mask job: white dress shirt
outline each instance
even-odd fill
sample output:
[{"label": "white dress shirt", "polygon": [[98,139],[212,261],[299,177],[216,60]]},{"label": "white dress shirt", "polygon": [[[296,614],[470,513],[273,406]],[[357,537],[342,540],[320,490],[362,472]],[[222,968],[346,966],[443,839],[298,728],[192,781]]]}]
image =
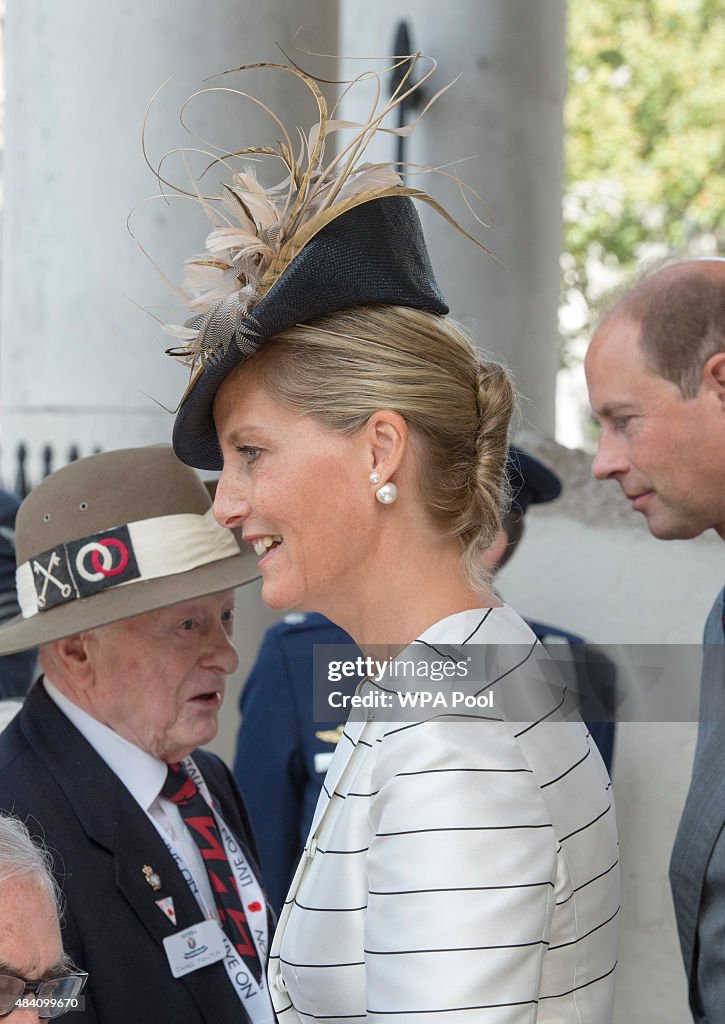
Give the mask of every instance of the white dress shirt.
[{"label": "white dress shirt", "polygon": [[47,694],[84,737],[128,790],[134,799],[148,816],[163,839],[177,850],[196,884],[196,899],[206,918],[216,917],[215,904],[208,877],[200,851],[184,822],[177,806],[160,795],[167,776],[168,766],[87,713],[62,693],[45,677],[43,681]]}]

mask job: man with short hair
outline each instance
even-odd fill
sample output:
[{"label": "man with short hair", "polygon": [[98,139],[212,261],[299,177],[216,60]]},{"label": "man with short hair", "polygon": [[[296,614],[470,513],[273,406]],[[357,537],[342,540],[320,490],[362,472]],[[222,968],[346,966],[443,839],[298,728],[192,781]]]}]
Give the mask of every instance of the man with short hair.
[{"label": "man with short hair", "polygon": [[[653,536],[663,539],[689,539],[713,528],[725,540],[725,260],[689,260],[663,268],[628,291],[604,318],[590,344],[585,363],[591,406],[602,427],[592,471],[598,479],[616,479],[635,511],[642,513]],[[706,624],[700,708],[700,725],[692,781],[673,852],[670,870],[680,941],[688,980],[690,1005],[696,1021],[718,1024],[725,1019],[725,724],[723,717],[725,692],[725,623],[722,591],[716,598]]]},{"label": "man with short hair", "polygon": [[29,1024],[45,1018],[55,1018],[82,1005],[81,992],[88,975],[74,969],[62,946],[58,914],[58,889],[49,867],[49,855],[33,842],[25,825],[16,818],[0,814],[0,1015],[11,1024]]},{"label": "man with short hair", "polygon": [[44,677],[31,690],[22,709],[0,737],[0,806],[28,818],[47,841],[65,897],[64,938],[66,950],[90,972],[83,1021],[93,1024],[246,1024],[271,1024],[273,1017],[264,973],[270,927],[246,811],[227,768],[219,759],[196,748],[215,738],[226,679],[239,662],[231,641],[235,586],[258,576],[254,553],[241,551],[238,536],[214,522],[208,491],[193,471],[179,462],[168,445],[103,453],[68,465],[39,484],[22,504],[17,521],[18,597],[23,614],[0,628],[0,653],[38,645]]}]

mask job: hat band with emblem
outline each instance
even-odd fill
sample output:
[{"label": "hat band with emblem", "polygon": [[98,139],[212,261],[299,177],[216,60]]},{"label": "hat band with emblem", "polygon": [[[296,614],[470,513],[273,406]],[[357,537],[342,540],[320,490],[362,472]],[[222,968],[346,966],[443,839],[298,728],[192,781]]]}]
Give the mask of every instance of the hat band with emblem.
[{"label": "hat band with emblem", "polygon": [[16,572],[17,593],[22,615],[26,619],[60,604],[86,597],[107,589],[126,585],[134,581],[156,579],[188,571],[203,565],[240,554],[234,534],[216,523],[210,508],[204,515],[187,514],[164,516],[128,524],[58,545],[19,566]]},{"label": "hat band with emblem", "polygon": [[209,490],[196,473],[177,459],[168,444],[100,453],[69,464],[46,478],[33,489],[19,508],[16,522],[17,590],[21,614],[0,625],[0,654],[8,654],[41,645],[153,611],[231,589],[260,578],[257,560],[250,546],[243,544],[239,532],[221,527],[214,521]]}]

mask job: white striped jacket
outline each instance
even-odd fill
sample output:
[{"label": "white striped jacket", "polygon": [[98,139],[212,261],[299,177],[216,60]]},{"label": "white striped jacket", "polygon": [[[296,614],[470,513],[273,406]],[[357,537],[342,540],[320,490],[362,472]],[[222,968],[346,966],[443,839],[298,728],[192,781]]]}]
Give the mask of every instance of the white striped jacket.
[{"label": "white striped jacket", "polygon": [[[446,619],[425,632],[419,641],[435,653],[444,645],[482,644],[517,653],[515,670],[491,685],[494,709],[455,718],[435,710],[419,722],[386,721],[373,712],[369,721],[349,721],[331,764],[304,853],[285,903],[271,949],[270,987],[280,1024],[314,1021],[422,1024],[426,1021],[495,1024],[607,1024],[611,1021],[619,907],[618,849],[611,786],[598,752],[581,721],[562,721],[548,684],[547,656],[523,621],[508,607],[463,612]],[[529,694],[542,712],[514,722],[505,715],[505,691]]]}]

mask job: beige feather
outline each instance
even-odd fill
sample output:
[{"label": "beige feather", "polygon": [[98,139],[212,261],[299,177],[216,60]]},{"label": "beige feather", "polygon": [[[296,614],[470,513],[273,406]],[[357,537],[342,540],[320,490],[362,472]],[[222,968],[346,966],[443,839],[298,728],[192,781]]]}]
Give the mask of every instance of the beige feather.
[{"label": "beige feather", "polygon": [[[393,67],[406,67],[399,84],[390,101],[382,102],[382,78],[392,67],[380,73],[366,72],[347,84],[348,89],[371,78],[377,83],[367,122],[357,123],[328,116],[327,104],[316,80],[296,67],[276,64],[250,64],[232,71],[271,70],[295,76],[310,93],[317,107],[317,123],[306,133],[297,128],[300,144],[296,156],[289,133],[275,112],[247,92],[218,85],[197,91],[183,104],[179,119],[188,132],[185,116],[191,102],[211,92],[226,92],[250,102],[266,112],[280,131],[281,140],[276,147],[250,147],[229,153],[200,138],[201,146],[188,151],[209,155],[207,171],[218,164],[231,172],[219,195],[205,195],[190,175],[191,190],[172,184],[161,172],[165,157],[154,170],[160,184],[200,203],[213,227],[206,239],[206,252],[186,259],[183,291],[171,284],[176,294],[182,294],[192,317],[183,325],[166,325],[167,332],[184,344],[169,351],[194,366],[202,363],[221,347],[225,351],[239,325],[309,241],[333,220],[357,206],[390,195],[410,196],[429,204],[466,237],[483,246],[423,190],[405,186],[395,164],[370,164],[362,161],[368,145],[378,131],[407,136],[415,125],[394,129],[383,125],[384,118],[417,89],[423,87],[435,70],[435,62],[416,54],[397,59]],[[271,188],[264,188],[255,175],[250,159],[270,158],[283,164],[284,176]],[[326,164],[323,156],[328,135],[350,129],[356,132]],[[417,82],[412,81],[413,71],[421,61],[428,61],[428,68]],[[426,111],[452,83],[439,90],[426,105]],[[441,169],[428,169],[459,181],[456,176]],[[475,192],[462,184],[474,201],[482,202]],[[143,154],[151,167],[144,139]]]}]

